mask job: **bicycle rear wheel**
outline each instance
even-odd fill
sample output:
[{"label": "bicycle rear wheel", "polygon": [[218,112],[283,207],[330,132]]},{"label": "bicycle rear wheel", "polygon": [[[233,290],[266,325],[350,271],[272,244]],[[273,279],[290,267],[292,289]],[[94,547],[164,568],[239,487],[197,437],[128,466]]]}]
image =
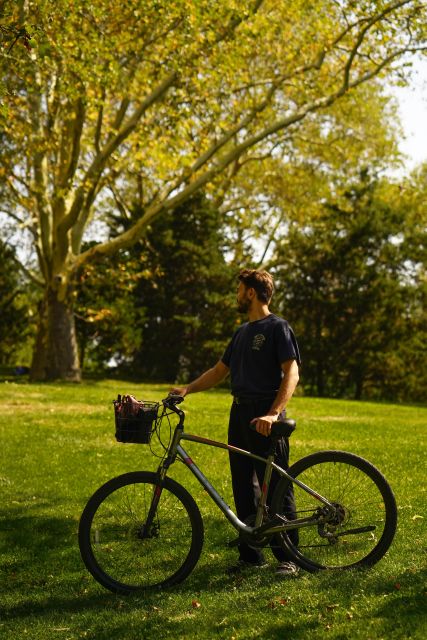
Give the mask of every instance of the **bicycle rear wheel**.
[{"label": "bicycle rear wheel", "polygon": [[158,475],[151,472],[131,472],[112,479],[98,489],[88,502],[82,514],[79,527],[79,544],[82,558],[88,570],[99,583],[114,592],[126,594],[134,591],[168,587],[183,581],[190,573],[198,561],[203,543],[203,524],[199,509],[191,496],[181,485],[169,478],[165,478],[155,517],[149,531],[144,527],[154,493],[158,488]]},{"label": "bicycle rear wheel", "polygon": [[298,529],[298,543],[293,542],[287,532],[275,536],[275,544],[289,552],[300,566],[309,571],[329,568],[342,569],[373,565],[383,557],[392,542],[397,527],[397,510],[393,492],[384,477],[371,463],[356,455],[340,451],[322,451],[303,458],[289,468],[288,473],[320,494],[335,505],[335,517],[325,519],[324,524],[318,521],[323,506],[318,500],[292,482],[296,507],[296,514],[286,513],[284,507],[286,494],[289,490],[290,481],[284,477],[277,486],[272,501],[272,513],[282,514],[292,518],[315,517],[319,523]]}]

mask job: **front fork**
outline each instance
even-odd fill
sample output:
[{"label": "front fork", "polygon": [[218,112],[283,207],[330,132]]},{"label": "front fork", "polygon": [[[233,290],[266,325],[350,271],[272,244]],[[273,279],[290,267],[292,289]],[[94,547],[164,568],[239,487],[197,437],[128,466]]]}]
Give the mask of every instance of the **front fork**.
[{"label": "front fork", "polygon": [[152,499],[145,523],[142,526],[139,535],[141,539],[149,537],[157,537],[159,530],[159,526],[155,522],[155,517],[162,492],[165,479],[169,468],[176,458],[176,452],[180,437],[179,429],[177,428],[175,431],[172,443],[167,456],[162,462],[158,468],[157,473],[157,481],[154,487]]}]

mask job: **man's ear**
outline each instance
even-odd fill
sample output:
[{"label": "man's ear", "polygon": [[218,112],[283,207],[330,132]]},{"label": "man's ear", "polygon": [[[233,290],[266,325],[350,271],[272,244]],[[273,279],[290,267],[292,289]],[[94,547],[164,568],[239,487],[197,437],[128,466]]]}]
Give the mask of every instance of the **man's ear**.
[{"label": "man's ear", "polygon": [[249,287],[247,290],[247,293],[249,297],[251,300],[255,297],[256,297],[256,292],[254,288],[253,287]]}]

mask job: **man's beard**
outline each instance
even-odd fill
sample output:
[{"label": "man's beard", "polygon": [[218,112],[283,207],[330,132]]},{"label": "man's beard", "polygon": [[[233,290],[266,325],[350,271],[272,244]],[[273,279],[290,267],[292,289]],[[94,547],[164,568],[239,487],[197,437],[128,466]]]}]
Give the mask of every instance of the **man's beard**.
[{"label": "man's beard", "polygon": [[237,306],[238,312],[244,314],[248,313],[251,307],[252,301],[246,298],[238,301]]}]

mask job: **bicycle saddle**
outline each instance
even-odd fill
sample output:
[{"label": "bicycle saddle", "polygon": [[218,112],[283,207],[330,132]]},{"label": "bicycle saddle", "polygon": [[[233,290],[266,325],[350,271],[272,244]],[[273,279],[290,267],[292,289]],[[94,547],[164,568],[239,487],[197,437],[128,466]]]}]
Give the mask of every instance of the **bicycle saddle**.
[{"label": "bicycle saddle", "polygon": [[285,419],[272,423],[271,430],[271,437],[289,437],[296,428],[296,424],[295,420],[291,419]]}]

